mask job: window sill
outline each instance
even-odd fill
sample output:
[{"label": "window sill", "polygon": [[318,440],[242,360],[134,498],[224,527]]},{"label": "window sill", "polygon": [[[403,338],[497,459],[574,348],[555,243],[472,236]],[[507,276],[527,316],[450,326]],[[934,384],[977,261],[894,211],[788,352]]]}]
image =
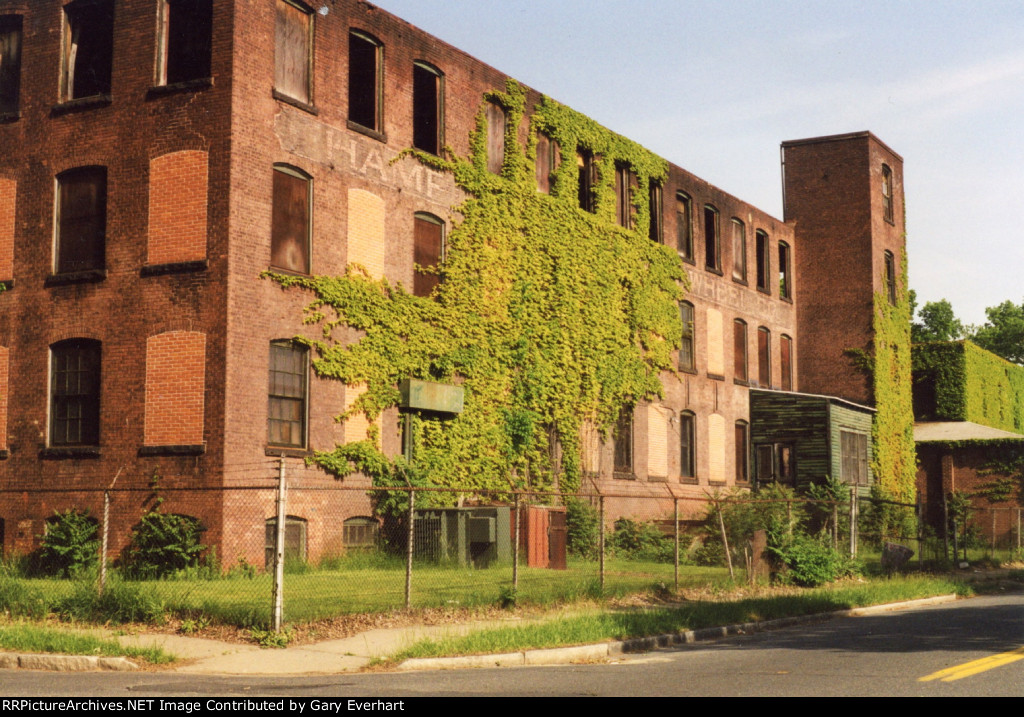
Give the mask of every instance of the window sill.
[{"label": "window sill", "polygon": [[692,257],[688,257],[684,254],[682,252],[678,252],[680,260],[686,263],[691,265],[695,265],[695,261]]},{"label": "window sill", "polygon": [[679,483],[683,485],[699,485],[699,478],[695,477],[680,477]]},{"label": "window sill", "polygon": [[99,458],[101,454],[99,446],[68,446],[66,447],[52,447],[44,448],[40,453],[40,457],[46,459],[64,459],[87,458]]},{"label": "window sill", "polygon": [[772,296],[770,290],[764,287],[758,286],[757,289],[758,292],[768,296]]},{"label": "window sill", "polygon": [[308,272],[302,272],[280,267],[275,267],[271,265],[267,270],[266,274],[279,274],[287,276],[303,277],[307,278],[312,275]]},{"label": "window sill", "polygon": [[746,287],[749,287],[748,281],[745,279],[736,278],[735,275],[732,279],[733,283]]},{"label": "window sill", "polygon": [[733,383],[736,385],[747,387],[751,386],[751,382],[749,380],[743,379],[734,378]]},{"label": "window sill", "polygon": [[107,269],[92,269],[82,271],[59,273],[49,275],[44,282],[44,286],[53,286],[80,283],[92,283],[105,280],[107,273]]},{"label": "window sill", "polygon": [[709,481],[708,484],[709,487],[724,487],[728,485],[726,481]]},{"label": "window sill", "polygon": [[709,267],[705,266],[705,271],[719,276],[723,276],[723,271],[719,268]]},{"label": "window sill", "polygon": [[144,277],[178,273],[188,273],[204,271],[208,269],[209,264],[208,260],[199,260],[158,264],[148,264],[143,266],[140,271],[140,275]]},{"label": "window sill", "polygon": [[679,372],[692,375],[697,375],[698,373],[695,368],[689,368],[679,367]]},{"label": "window sill", "polygon": [[0,124],[17,122],[21,116],[20,110],[15,112],[0,113]]},{"label": "window sill", "polygon": [[780,300],[784,302],[792,304],[794,302],[793,301],[792,297],[786,296],[779,296]]},{"label": "window sill", "polygon": [[648,475],[647,482],[652,483],[668,483],[668,476],[658,476]]},{"label": "window sill", "polygon": [[112,103],[112,98],[110,94],[102,94],[93,96],[73,99],[62,102],[54,106],[51,110],[51,114],[57,115],[99,107],[107,106]]},{"label": "window sill", "polygon": [[265,456],[278,457],[305,458],[312,455],[312,451],[306,448],[292,447],[280,447],[267,445],[265,448]]},{"label": "window sill", "polygon": [[707,373],[707,377],[710,379],[718,381],[724,381],[725,379],[724,375],[721,375],[710,373],[711,372]]},{"label": "window sill", "polygon": [[634,473],[630,472],[626,472],[614,471],[612,477],[617,480],[621,480],[636,481],[637,477]]},{"label": "window sill", "polygon": [[138,453],[139,457],[154,456],[197,456],[206,453],[206,446],[203,442],[202,444],[186,445],[171,445],[149,446],[143,446],[139,448]]},{"label": "window sill", "polygon": [[200,78],[173,83],[162,85],[156,85],[149,88],[146,94],[147,99],[183,92],[206,90],[214,85],[214,81],[212,77],[206,78]]},{"label": "window sill", "polygon": [[347,128],[351,130],[368,136],[382,142],[386,142],[387,139],[385,134],[376,130],[357,123],[351,120],[347,120]]},{"label": "window sill", "polygon": [[315,116],[319,114],[318,109],[314,106],[303,101],[282,93],[274,89],[272,93],[273,98],[284,103],[302,110]]}]

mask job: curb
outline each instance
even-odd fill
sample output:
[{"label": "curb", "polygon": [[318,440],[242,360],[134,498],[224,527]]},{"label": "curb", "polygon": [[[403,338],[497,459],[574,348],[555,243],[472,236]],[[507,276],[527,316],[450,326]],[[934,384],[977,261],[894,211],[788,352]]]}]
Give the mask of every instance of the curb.
[{"label": "curb", "polygon": [[139,670],[138,665],[124,657],[110,657],[40,654],[0,653],[0,669],[29,669],[62,672],[95,671],[99,670],[110,671],[130,671]]},{"label": "curb", "polygon": [[566,664],[600,660],[620,654],[645,652],[676,645],[708,641],[736,635],[752,634],[841,617],[865,616],[914,607],[921,607],[955,601],[957,595],[947,595],[873,606],[764,621],[698,629],[599,644],[547,649],[536,649],[510,653],[434,658],[417,658],[406,660],[395,666],[395,670],[404,671],[482,667],[528,666]]}]

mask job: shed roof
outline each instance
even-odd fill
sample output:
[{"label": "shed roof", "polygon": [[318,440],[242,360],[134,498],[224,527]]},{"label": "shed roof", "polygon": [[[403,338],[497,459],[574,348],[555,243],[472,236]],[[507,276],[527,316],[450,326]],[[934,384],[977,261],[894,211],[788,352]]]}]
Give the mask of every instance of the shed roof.
[{"label": "shed roof", "polygon": [[1024,435],[966,421],[948,422],[920,422],[914,424],[914,440],[918,443],[924,442],[978,440],[1017,439],[1024,441]]}]

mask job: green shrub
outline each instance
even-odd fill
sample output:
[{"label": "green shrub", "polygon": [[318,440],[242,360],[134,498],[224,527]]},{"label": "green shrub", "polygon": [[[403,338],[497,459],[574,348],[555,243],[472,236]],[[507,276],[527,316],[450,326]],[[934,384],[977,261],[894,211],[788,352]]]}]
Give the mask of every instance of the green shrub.
[{"label": "green shrub", "polygon": [[576,498],[570,498],[566,500],[567,550],[572,555],[590,559],[596,558],[599,550],[600,532],[600,512],[586,501]]},{"label": "green shrub", "polygon": [[796,496],[794,490],[778,485],[769,485],[753,496],[746,492],[729,495],[720,503],[711,505],[705,518],[703,541],[693,557],[699,565],[718,566],[725,564],[725,556],[719,519],[719,511],[725,528],[733,563],[742,566],[744,550],[756,531],[763,530],[772,533],[787,534],[806,521],[806,512],[802,503],[793,502]]},{"label": "green shrub", "polygon": [[28,617],[36,619],[42,619],[48,614],[49,608],[45,594],[40,590],[29,586],[17,578],[9,575],[0,574],[0,615],[5,615],[11,617]]},{"label": "green shrub", "polygon": [[133,531],[129,543],[122,556],[122,565],[127,576],[140,579],[161,578],[198,565],[205,546],[199,542],[203,528],[197,519],[183,515],[162,513],[154,510],[147,513]]},{"label": "green shrub", "polygon": [[57,512],[48,520],[45,534],[41,536],[42,544],[36,555],[35,561],[38,572],[45,575],[60,577],[72,577],[95,566],[98,562],[99,543],[97,521],[89,515],[88,511],[82,512],[72,509],[63,513]]},{"label": "green shrub", "polygon": [[770,535],[767,548],[768,553],[780,562],[784,569],[779,575],[784,581],[806,587],[815,587],[856,572],[853,564],[842,554],[820,540],[802,533],[796,533],[791,536]]},{"label": "green shrub", "polygon": [[614,531],[609,538],[609,546],[617,556],[638,560],[648,560],[658,562],[674,562],[674,541],[667,536],[651,523],[642,523],[626,518],[621,518],[616,521]]}]

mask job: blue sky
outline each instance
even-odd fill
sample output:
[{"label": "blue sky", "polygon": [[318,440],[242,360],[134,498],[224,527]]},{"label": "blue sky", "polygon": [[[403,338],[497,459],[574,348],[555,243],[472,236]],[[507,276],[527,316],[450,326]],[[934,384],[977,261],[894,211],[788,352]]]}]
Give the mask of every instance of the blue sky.
[{"label": "blue sky", "polygon": [[1024,131],[1024,2],[989,0],[951,2],[914,0],[812,1],[549,0],[384,0],[374,3],[581,112],[743,199],[781,218],[779,144],[784,140],[870,129],[904,158],[910,281],[922,302],[948,297],[960,319],[981,324],[986,306],[1024,299],[1024,242],[1018,236],[1024,223]]}]

